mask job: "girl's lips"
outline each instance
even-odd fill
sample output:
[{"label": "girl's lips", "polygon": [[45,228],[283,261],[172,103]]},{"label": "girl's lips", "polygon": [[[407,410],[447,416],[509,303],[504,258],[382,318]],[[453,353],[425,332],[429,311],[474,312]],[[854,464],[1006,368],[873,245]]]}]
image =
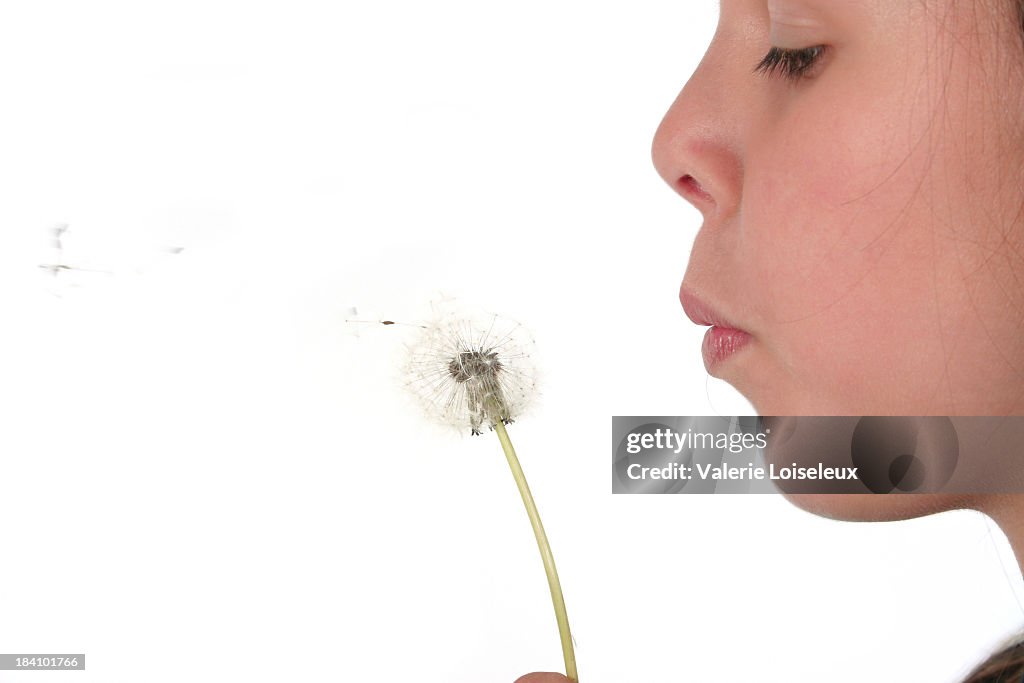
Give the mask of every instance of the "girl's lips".
[{"label": "girl's lips", "polygon": [[713,326],[706,333],[703,340],[702,351],[705,367],[710,374],[713,367],[730,356],[744,346],[752,339],[751,335],[741,330]]},{"label": "girl's lips", "polygon": [[705,366],[709,373],[715,365],[723,361],[751,341],[752,337],[749,333],[739,328],[706,304],[684,286],[681,286],[679,296],[682,306],[687,316],[697,325],[711,326],[703,339],[702,352]]}]

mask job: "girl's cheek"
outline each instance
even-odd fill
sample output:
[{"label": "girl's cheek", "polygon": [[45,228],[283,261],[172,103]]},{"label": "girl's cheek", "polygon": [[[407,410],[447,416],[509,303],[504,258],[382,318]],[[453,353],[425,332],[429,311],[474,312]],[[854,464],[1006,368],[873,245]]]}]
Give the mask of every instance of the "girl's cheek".
[{"label": "girl's cheek", "polygon": [[930,251],[922,241],[925,232],[921,214],[909,200],[907,188],[891,184],[858,203],[839,202],[858,188],[850,183],[860,159],[835,157],[833,166],[805,166],[806,174],[792,175],[784,187],[769,179],[748,196],[750,206],[743,225],[743,262],[749,263],[749,280],[744,288],[755,298],[763,326],[763,341],[786,371],[818,386],[819,392],[838,386],[874,386],[922,357],[907,359],[908,344],[930,319],[920,302],[931,302],[931,268],[926,262]]}]

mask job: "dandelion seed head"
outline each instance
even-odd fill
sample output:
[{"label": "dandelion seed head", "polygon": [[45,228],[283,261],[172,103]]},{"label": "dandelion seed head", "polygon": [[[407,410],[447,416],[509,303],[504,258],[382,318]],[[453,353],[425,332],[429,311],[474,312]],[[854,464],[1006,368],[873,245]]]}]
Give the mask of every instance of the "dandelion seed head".
[{"label": "dandelion seed head", "polygon": [[521,416],[538,395],[534,340],[518,322],[493,314],[472,316],[461,312],[448,311],[420,330],[420,334],[406,345],[407,357],[404,373],[406,386],[431,417],[464,433],[481,434],[484,426],[493,429],[499,419],[506,425]]}]

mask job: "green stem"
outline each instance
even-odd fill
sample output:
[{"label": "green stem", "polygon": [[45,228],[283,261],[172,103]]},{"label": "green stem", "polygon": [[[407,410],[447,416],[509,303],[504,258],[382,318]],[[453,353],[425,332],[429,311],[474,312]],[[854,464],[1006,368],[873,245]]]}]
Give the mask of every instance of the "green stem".
[{"label": "green stem", "polygon": [[545,568],[558,626],[567,677],[574,683],[578,682],[575,658],[567,613],[554,559],[536,506],[510,439],[501,419],[495,418],[494,425],[532,525]]}]

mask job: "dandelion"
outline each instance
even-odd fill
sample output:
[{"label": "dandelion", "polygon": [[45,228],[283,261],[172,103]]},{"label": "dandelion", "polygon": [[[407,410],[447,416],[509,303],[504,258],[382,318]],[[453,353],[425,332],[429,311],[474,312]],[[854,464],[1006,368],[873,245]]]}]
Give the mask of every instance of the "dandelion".
[{"label": "dandelion", "polygon": [[459,316],[449,315],[427,327],[418,340],[411,346],[406,374],[408,386],[427,411],[442,422],[461,430],[468,429],[472,435],[480,435],[484,423],[493,431],[497,422],[507,425],[527,409],[537,394],[536,372],[531,359],[533,341],[519,324],[493,315],[478,321]]},{"label": "dandelion", "polygon": [[418,341],[408,348],[407,385],[433,415],[446,424],[479,436],[484,425],[496,432],[518,488],[532,526],[544,564],[557,621],[567,677],[578,682],[572,639],[567,614],[554,560],[539,514],[513,446],[505,427],[523,414],[537,394],[536,370],[532,361],[533,340],[518,323],[492,315],[477,322],[462,316],[449,315],[434,324],[426,326]]}]

